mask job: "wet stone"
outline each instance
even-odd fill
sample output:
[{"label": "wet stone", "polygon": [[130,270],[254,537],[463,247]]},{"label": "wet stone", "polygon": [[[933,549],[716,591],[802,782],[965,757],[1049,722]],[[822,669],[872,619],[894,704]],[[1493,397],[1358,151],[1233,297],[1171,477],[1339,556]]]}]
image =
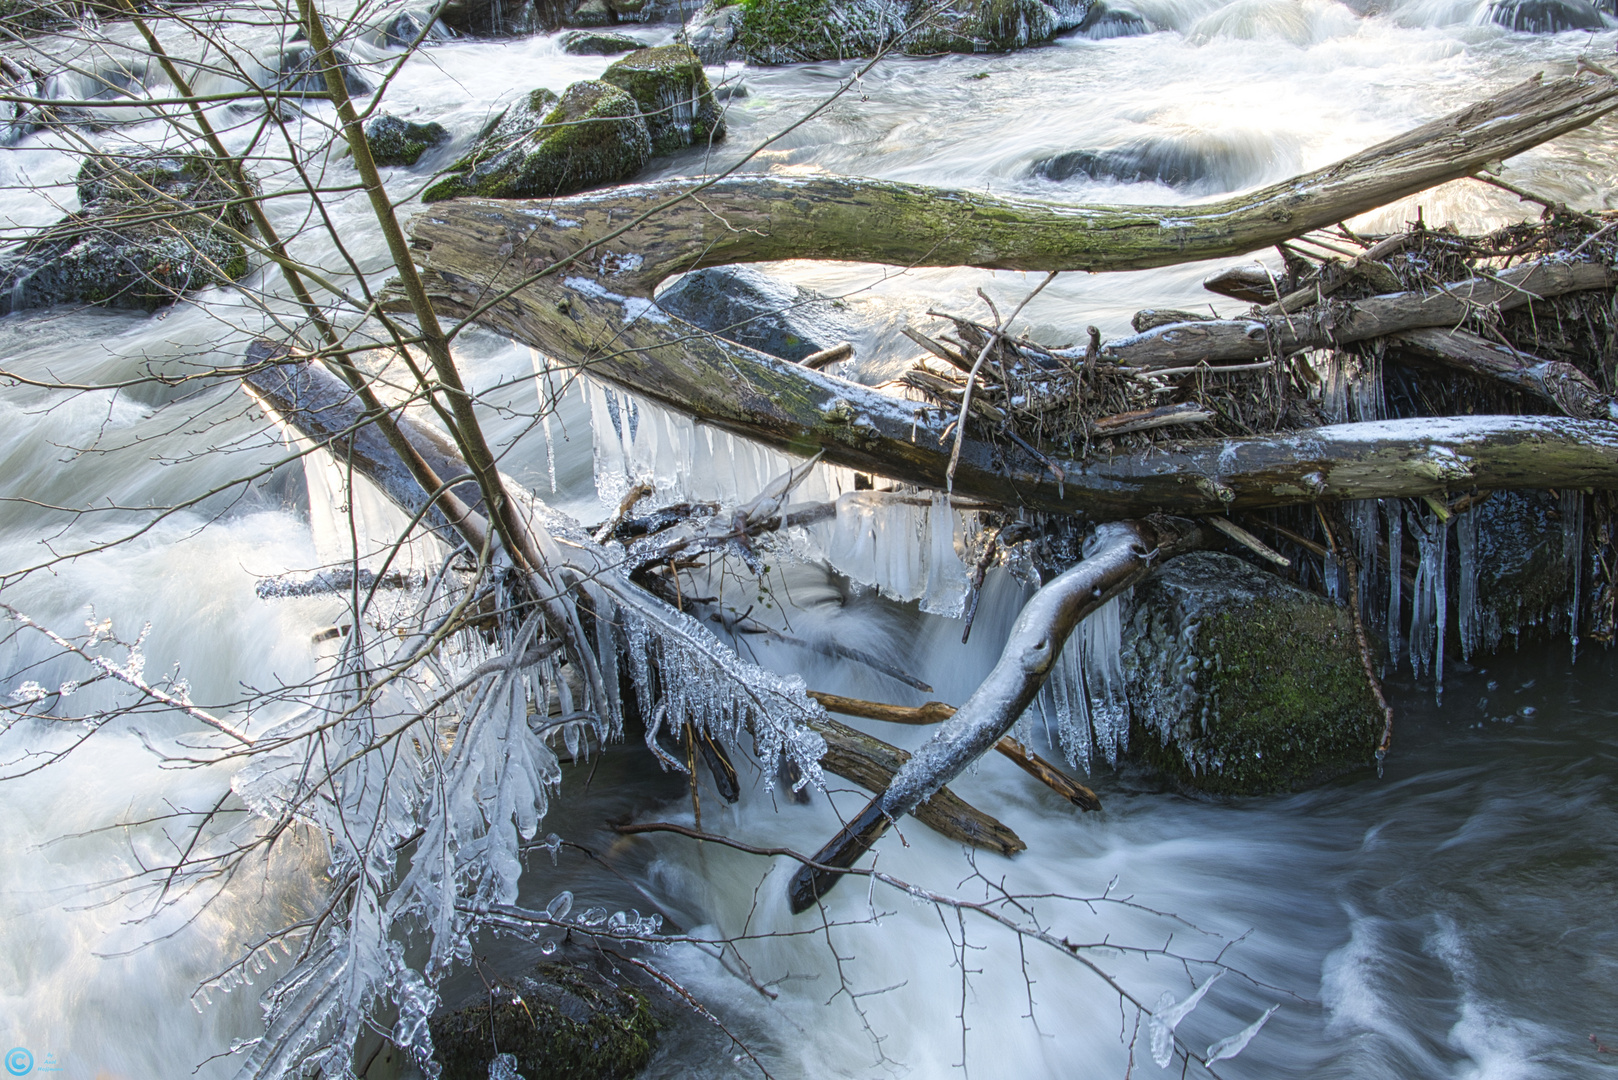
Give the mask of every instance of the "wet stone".
[{"label": "wet stone", "polygon": [[738,343],[795,362],[811,354],[850,340],[858,340],[861,332],[856,320],[844,313],[837,303],[811,290],[774,278],[748,266],[708,268],[685,276],[658,297],[658,306],[687,322]]},{"label": "wet stone", "polygon": [[1571,553],[1564,550],[1564,531],[1558,499],[1545,491],[1497,491],[1476,507],[1477,533],[1476,555],[1479,640],[1484,651],[1498,650],[1508,636],[1514,640],[1538,630],[1564,629],[1572,588]]},{"label": "wet stone", "polygon": [[[621,1080],[635,1075],[650,1060],[659,1024],[644,993],[619,983],[585,966],[543,963],[528,976],[505,982],[467,1007],[439,1014],[429,1022],[437,1061],[443,1066],[441,1080],[483,1080],[509,1068],[530,1080]],[[513,1061],[495,1064],[499,1055],[510,1055]]]},{"label": "wet stone", "polygon": [[1218,794],[1255,795],[1299,789],[1370,764],[1383,721],[1366,680],[1348,611],[1233,556],[1199,551],[1170,561],[1136,588],[1133,616],[1124,625],[1122,657],[1132,715],[1130,753],[1184,789]]},{"label": "wet stone", "polygon": [[1582,0],[1503,0],[1490,6],[1489,15],[1491,21],[1510,30],[1526,33],[1546,34],[1573,31],[1599,31],[1607,27],[1600,13],[1593,5]]},{"label": "wet stone", "polygon": [[563,34],[559,43],[563,52],[572,55],[592,55],[609,56],[632,52],[642,48],[642,43],[633,38],[620,34],[582,30],[574,30]]}]

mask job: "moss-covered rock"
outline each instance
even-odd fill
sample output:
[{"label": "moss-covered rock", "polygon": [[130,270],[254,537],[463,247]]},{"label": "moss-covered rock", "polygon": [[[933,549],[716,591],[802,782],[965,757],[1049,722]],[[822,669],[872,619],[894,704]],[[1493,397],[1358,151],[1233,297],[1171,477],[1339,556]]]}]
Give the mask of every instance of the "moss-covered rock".
[{"label": "moss-covered rock", "polygon": [[738,0],[734,14],[722,23],[734,28],[732,41],[721,47],[715,40],[718,8],[711,8],[687,29],[694,42],[701,31],[706,55],[730,47],[752,63],[775,64],[872,56],[890,45],[911,56],[948,52],[1001,52],[1038,44],[1082,25],[1092,0],[956,0],[941,6],[921,0]]},{"label": "moss-covered rock", "polygon": [[1123,659],[1132,714],[1131,753],[1186,788],[1219,794],[1254,795],[1295,789],[1371,763],[1383,722],[1368,685],[1348,612],[1230,555],[1200,551],[1169,561],[1136,589],[1134,614],[1124,629]]},{"label": "moss-covered rock", "polygon": [[409,122],[389,114],[381,114],[367,123],[364,130],[375,163],[382,166],[410,166],[415,164],[427,149],[441,144],[450,138],[448,131],[436,122],[419,123]]},{"label": "moss-covered rock", "polygon": [[641,42],[621,34],[584,30],[574,30],[563,34],[559,41],[562,51],[570,55],[588,55],[613,56],[636,51],[643,47]]},{"label": "moss-covered rock", "polygon": [[611,982],[588,969],[548,963],[478,1004],[433,1018],[430,1025],[438,1062],[443,1066],[442,1080],[487,1080],[496,1054],[512,1054],[517,1072],[531,1080],[623,1080],[635,1074],[650,1060],[658,1024],[644,995],[634,989]]},{"label": "moss-covered rock", "polygon": [[238,279],[248,272],[247,250],[232,234],[246,230],[246,219],[229,186],[215,172],[213,159],[199,155],[138,154],[89,159],[76,177],[81,209],[61,219],[0,266],[0,313],[70,302],[89,302],[110,307],[152,310],[194,290]]},{"label": "moss-covered rock", "polygon": [[611,65],[602,76],[602,81],[618,86],[634,98],[647,125],[654,154],[670,153],[694,144],[704,144],[722,139],[725,132],[724,120],[698,57],[688,45],[676,44],[638,50]]},{"label": "moss-covered rock", "polygon": [[630,179],[644,167],[651,154],[651,138],[633,98],[620,88],[602,81],[584,81],[569,86],[560,100],[548,90],[535,90],[501,115],[479,135],[471,152],[422,195],[425,202],[472,195],[495,198],[550,197]]}]

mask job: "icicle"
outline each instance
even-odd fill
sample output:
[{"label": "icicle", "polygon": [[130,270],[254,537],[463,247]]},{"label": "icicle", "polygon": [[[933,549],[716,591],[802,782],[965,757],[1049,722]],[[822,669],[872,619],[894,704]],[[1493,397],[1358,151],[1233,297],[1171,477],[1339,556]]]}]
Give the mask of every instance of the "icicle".
[{"label": "icicle", "polygon": [[1576,661],[1579,642],[1579,616],[1581,605],[1582,579],[1582,546],[1584,534],[1584,497],[1582,492],[1577,490],[1565,490],[1561,493],[1560,508],[1563,530],[1563,549],[1572,579],[1572,598],[1569,610],[1569,627],[1572,655]]},{"label": "icicle", "polygon": [[1121,597],[1115,597],[1083,621],[1079,629],[1085,681],[1084,689],[1095,745],[1111,765],[1116,766],[1120,751],[1127,750],[1129,733],[1129,708],[1122,662]]},{"label": "icicle", "polygon": [[1217,1042],[1209,1046],[1204,1060],[1206,1066],[1211,1068],[1213,1062],[1235,1058],[1254,1038],[1280,1006],[1273,1005],[1262,1014],[1257,1021],[1240,1032]]},{"label": "icicle", "polygon": [[1326,594],[1334,603],[1341,603],[1340,591],[1340,571],[1337,557],[1333,550],[1328,549],[1324,557],[1323,572],[1323,582]]},{"label": "icicle", "polygon": [[1477,538],[1477,518],[1475,509],[1469,509],[1457,515],[1455,523],[1458,557],[1458,618],[1463,660],[1469,660],[1480,644],[1480,612],[1478,607],[1476,550]]},{"label": "icicle", "polygon": [[927,512],[926,530],[929,541],[927,552],[926,587],[920,603],[921,611],[953,618],[960,617],[964,609],[968,583],[967,570],[958,553],[961,517],[943,494],[935,494]]},{"label": "icicle", "polygon": [[554,494],[557,490],[555,450],[551,425],[552,414],[556,411],[557,397],[551,365],[540,351],[530,346],[529,351],[534,374],[540,424],[546,448],[548,475],[550,491]]},{"label": "icicle", "polygon": [[1430,667],[1433,648],[1433,615],[1432,610],[1434,562],[1431,531],[1420,514],[1431,511],[1413,513],[1411,522],[1418,547],[1418,562],[1411,605],[1412,610],[1409,642],[1412,670],[1418,678]]},{"label": "icicle", "polygon": [[1435,569],[1431,582],[1433,592],[1432,611],[1435,629],[1433,673],[1435,680],[1435,697],[1438,702],[1442,701],[1448,606],[1447,577],[1448,524],[1435,513],[1432,526],[1436,534],[1433,544]]},{"label": "icicle", "polygon": [[1198,1004],[1215,982],[1225,973],[1220,968],[1182,1002],[1176,1003],[1173,994],[1167,991],[1161,993],[1156,1009],[1148,1018],[1152,1056],[1160,1068],[1167,1068],[1173,1059],[1173,1034],[1178,1025]]},{"label": "icicle", "polygon": [[1402,608],[1402,525],[1403,511],[1398,501],[1394,500],[1384,505],[1387,520],[1388,536],[1389,596],[1386,624],[1390,666],[1394,669],[1398,667],[1401,649],[1400,632],[1403,613]]}]

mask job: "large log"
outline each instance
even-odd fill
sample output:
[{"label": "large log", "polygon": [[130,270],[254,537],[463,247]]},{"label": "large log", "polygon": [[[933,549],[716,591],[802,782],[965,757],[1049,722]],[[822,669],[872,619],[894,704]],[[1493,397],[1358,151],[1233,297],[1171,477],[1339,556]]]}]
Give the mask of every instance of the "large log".
[{"label": "large log", "polygon": [[[1330,165],[1259,190],[1196,206],[1075,206],[858,178],[736,175],[700,187],[688,179],[628,186],[552,200],[458,200],[435,205],[412,224],[415,242],[432,246],[432,266],[488,283],[497,269],[532,275],[565,264],[561,274],[591,274],[606,260],[620,269],[621,292],[644,297],[669,274],[708,266],[789,258],[833,259],[905,265],[961,265],[1029,271],[1138,269],[1250,252],[1475,172],[1594,121],[1618,106],[1618,80],[1587,72],[1549,80],[1534,78]],[[460,270],[440,262],[447,247]]]},{"label": "large log", "polygon": [[1588,419],[1618,420],[1618,401],[1603,393],[1588,376],[1568,362],[1547,361],[1486,340],[1468,332],[1434,327],[1392,335],[1387,340],[1391,357],[1408,362],[1462,372],[1519,391],[1570,416]]},{"label": "large log", "polygon": [[[1120,364],[1151,369],[1282,356],[1304,349],[1348,344],[1417,328],[1458,326],[1478,311],[1509,310],[1537,300],[1576,291],[1612,288],[1618,281],[1618,271],[1601,264],[1539,262],[1461,281],[1430,291],[1393,293],[1341,304],[1329,303],[1290,315],[1277,314],[1267,319],[1204,320],[1167,324],[1103,345],[1101,358]],[[1058,353],[1077,360],[1080,352]]]}]

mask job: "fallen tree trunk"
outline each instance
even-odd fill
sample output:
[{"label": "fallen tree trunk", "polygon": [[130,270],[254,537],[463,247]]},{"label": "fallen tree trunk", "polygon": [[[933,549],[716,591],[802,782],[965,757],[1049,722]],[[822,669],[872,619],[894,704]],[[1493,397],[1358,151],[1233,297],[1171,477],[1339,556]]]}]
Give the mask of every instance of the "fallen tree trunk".
[{"label": "fallen tree trunk", "polygon": [[1618,420],[1618,401],[1603,393],[1587,375],[1569,363],[1542,360],[1463,331],[1429,328],[1392,335],[1386,341],[1395,359],[1466,373],[1523,393],[1571,416],[1586,419]]},{"label": "fallen tree trunk", "polygon": [[435,205],[411,225],[416,244],[432,246],[431,268],[465,274],[443,260],[474,268],[471,280],[489,282],[497,268],[520,278],[564,264],[560,274],[590,273],[615,264],[628,293],[645,296],[669,274],[717,265],[788,258],[835,259],[903,265],[966,266],[1030,271],[1139,269],[1249,252],[1348,218],[1475,171],[1584,126],[1618,107],[1618,81],[1588,72],[1550,80],[1537,77],[1323,168],[1253,192],[1198,206],[1071,206],[859,178],[738,175],[718,180],[693,193],[690,179],[628,186],[546,201],[466,199]]},{"label": "fallen tree trunk", "polygon": [[1199,527],[1160,519],[1118,522],[1100,526],[1091,555],[1038,590],[1021,611],[995,668],[954,716],[899,769],[891,784],[814,856],[812,861],[823,869],[803,865],[794,875],[788,888],[793,912],[802,912],[819,900],[843,876],[831,868],[848,869],[900,818],[996,744],[1020,718],[1037,693],[1073,630],[1084,618],[1145,575],[1157,560],[1195,547],[1205,539]]},{"label": "fallen tree trunk", "polygon": [[[1206,320],[1168,324],[1103,345],[1101,358],[1123,365],[1151,369],[1282,356],[1305,349],[1344,345],[1417,328],[1458,326],[1478,311],[1506,311],[1533,301],[1576,291],[1612,288],[1618,281],[1618,271],[1600,264],[1539,262],[1453,283],[1430,292],[1401,292],[1340,304],[1322,304],[1294,314],[1277,314],[1267,319]],[[1055,354],[1076,360],[1082,355],[1072,350]]]}]

